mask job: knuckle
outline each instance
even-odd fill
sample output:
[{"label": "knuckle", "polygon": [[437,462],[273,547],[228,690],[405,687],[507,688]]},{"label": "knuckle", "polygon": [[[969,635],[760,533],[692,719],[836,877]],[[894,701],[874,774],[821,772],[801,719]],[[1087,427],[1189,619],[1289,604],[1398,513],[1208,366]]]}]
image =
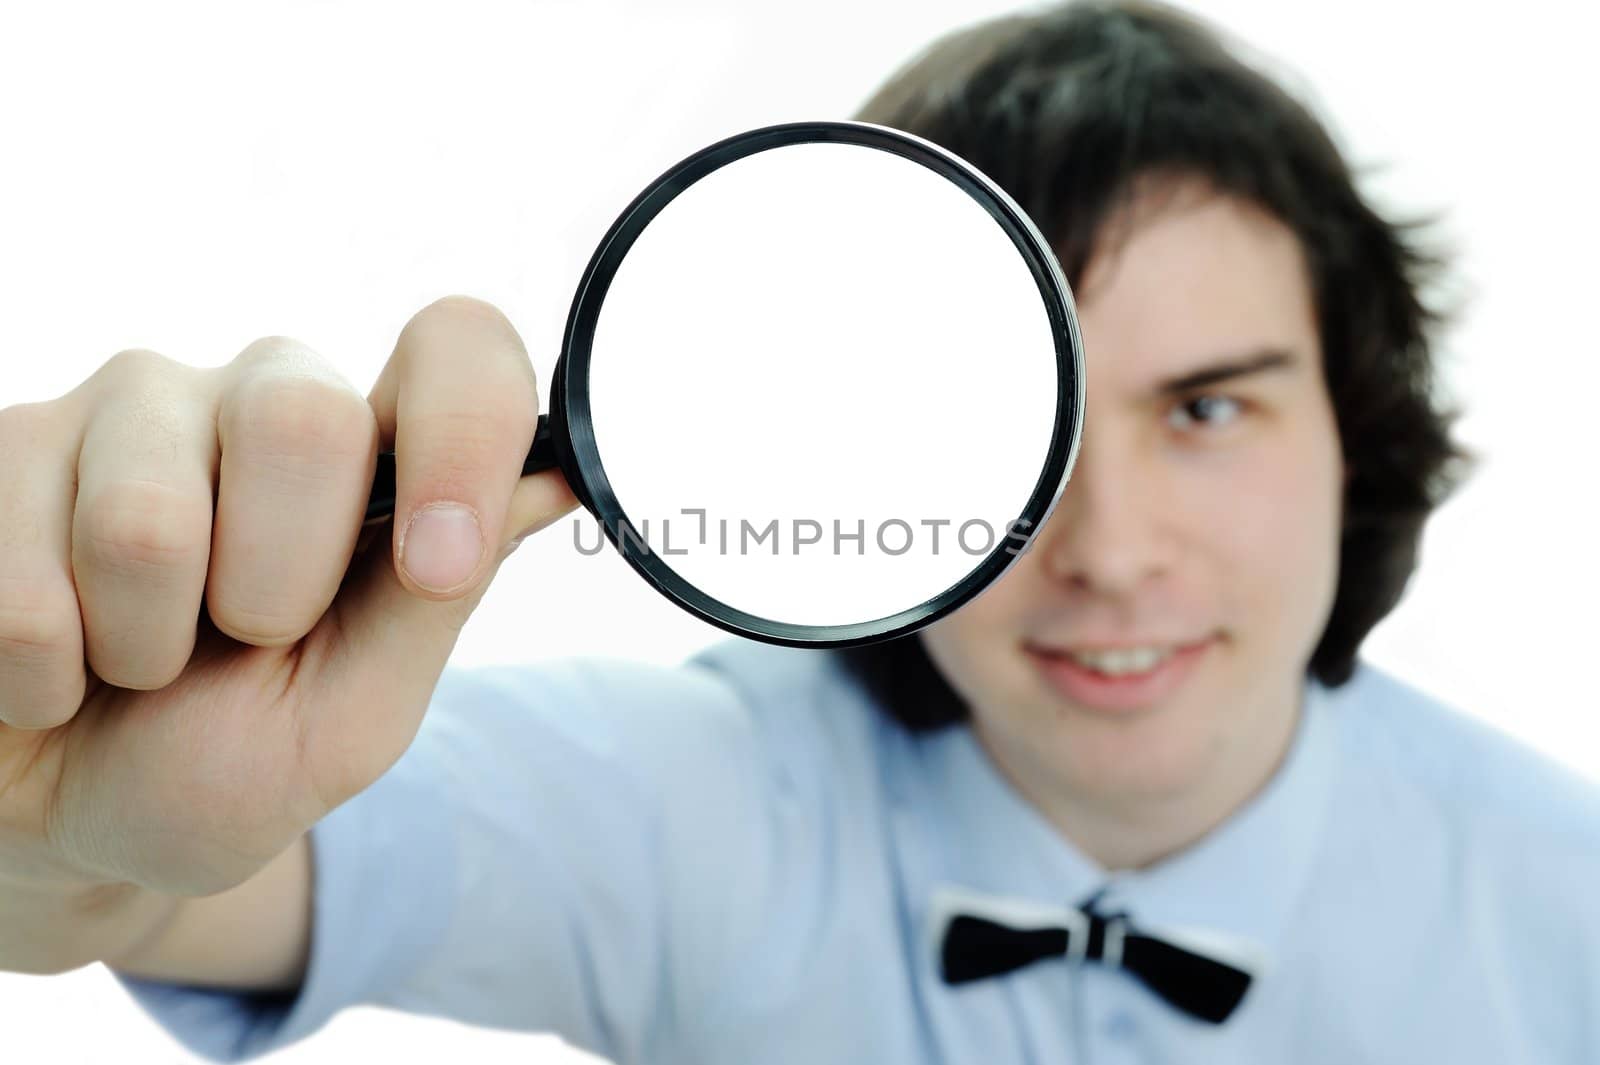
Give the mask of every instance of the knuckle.
[{"label": "knuckle", "polygon": [[176,652],[166,647],[161,649],[163,659],[150,658],[137,664],[118,663],[114,666],[106,667],[98,663],[92,663],[95,674],[117,687],[135,691],[157,691],[167,687],[178,680],[184,673],[193,650],[192,646],[178,648]]},{"label": "knuckle", "polygon": [[375,416],[363,397],[343,386],[317,377],[268,375],[249,379],[235,390],[226,411],[224,430],[230,438],[268,459],[290,459],[298,464],[309,462],[314,465],[341,467],[358,458],[365,460],[377,433]]},{"label": "knuckle", "polygon": [[[91,407],[107,404],[130,406],[133,411],[153,424],[161,420],[156,413],[160,401],[152,398],[182,390],[178,383],[198,373],[195,369],[149,349],[131,348],[116,353],[79,388],[55,402],[65,409],[70,402],[82,411],[85,403]],[[134,403],[128,404],[129,397],[134,397]]]},{"label": "knuckle", "polygon": [[313,368],[322,369],[322,360],[309,346],[294,338],[282,335],[267,335],[256,339],[242,349],[233,359],[233,366],[239,371],[250,371],[264,368],[276,370],[287,370]]},{"label": "knuckle", "polygon": [[421,460],[434,476],[446,476],[456,479],[477,479],[491,463],[508,450],[507,441],[516,439],[519,434],[531,436],[532,418],[516,412],[486,410],[481,412],[440,412],[429,417],[424,432],[428,450]]},{"label": "knuckle", "polygon": [[469,440],[475,440],[487,449],[504,450],[508,442],[523,437],[531,441],[538,416],[537,400],[530,390],[513,393],[508,391],[469,416],[473,426]]},{"label": "knuckle", "polygon": [[485,322],[509,332],[514,332],[509,319],[493,304],[478,298],[460,294],[450,294],[434,301],[416,313],[408,324],[408,330],[412,325],[425,324],[440,320],[462,320]]},{"label": "knuckle", "polygon": [[96,563],[119,569],[167,568],[199,560],[209,549],[209,502],[204,511],[182,491],[154,481],[127,479],[110,483],[84,504],[74,524],[76,544]]},{"label": "knuckle", "polygon": [[104,648],[96,644],[92,635],[86,635],[86,664],[93,674],[112,686],[130,691],[157,691],[168,686],[180,677],[188,659],[172,662],[164,661],[158,662],[143,656],[136,662],[131,662],[109,655]]},{"label": "knuckle", "polygon": [[37,441],[55,416],[55,406],[48,402],[18,404],[0,409],[0,451],[5,451],[8,441],[24,444]]},{"label": "knuckle", "polygon": [[226,636],[246,644],[261,647],[278,647],[295,643],[312,629],[313,620],[297,617],[288,608],[277,608],[257,602],[246,604],[227,594],[219,594],[215,599],[207,598],[213,622]]},{"label": "knuckle", "polygon": [[140,348],[131,348],[116,352],[95,375],[119,381],[131,378],[145,377],[154,374],[166,374],[180,368],[180,364],[173,360],[152,350]]},{"label": "knuckle", "polygon": [[85,384],[85,391],[90,393],[95,402],[111,397],[120,397],[128,393],[147,390],[152,382],[171,379],[187,372],[193,372],[191,368],[157,352],[142,348],[129,348],[118,352],[105,362]]},{"label": "knuckle", "polygon": [[81,632],[81,622],[75,605],[69,597],[37,579],[0,577],[0,655],[31,660],[50,656],[75,641]]},{"label": "knuckle", "polygon": [[[39,462],[42,454],[48,457],[53,450],[56,458],[64,464],[66,460],[62,453],[62,443],[66,435],[66,424],[60,420],[59,408],[50,403],[28,403],[0,409],[0,465],[12,469],[25,469]],[[0,526],[5,525],[8,518],[15,520],[22,508],[14,501],[0,496]]]},{"label": "knuckle", "polygon": [[507,350],[521,354],[523,361],[527,360],[526,349],[519,335],[507,317],[495,306],[477,298],[461,295],[450,295],[434,301],[413,315],[402,330],[396,348],[406,358],[417,358],[430,351],[455,361],[475,346],[470,342],[474,336],[496,338]]}]

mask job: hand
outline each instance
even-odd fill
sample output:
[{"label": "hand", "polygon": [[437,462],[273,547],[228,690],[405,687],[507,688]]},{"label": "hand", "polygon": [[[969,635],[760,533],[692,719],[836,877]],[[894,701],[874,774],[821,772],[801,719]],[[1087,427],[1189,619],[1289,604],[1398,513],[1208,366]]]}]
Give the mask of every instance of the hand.
[{"label": "hand", "polygon": [[[428,306],[408,323],[369,397],[364,398],[307,347],[282,337],[258,340],[223,368],[193,369],[149,352],[123,352],[61,399],[0,410],[0,968],[49,968],[53,930],[8,928],[7,891],[109,898],[126,889],[180,896],[214,893],[245,881],[332,809],[381,776],[413,739],[456,638],[516,540],[571,511],[576,501],[557,470],[520,478],[538,415],[535,381],[525,349],[507,319],[486,303],[453,296]],[[395,448],[398,494],[389,550],[357,549],[377,452]],[[432,508],[461,502],[478,520]]]}]

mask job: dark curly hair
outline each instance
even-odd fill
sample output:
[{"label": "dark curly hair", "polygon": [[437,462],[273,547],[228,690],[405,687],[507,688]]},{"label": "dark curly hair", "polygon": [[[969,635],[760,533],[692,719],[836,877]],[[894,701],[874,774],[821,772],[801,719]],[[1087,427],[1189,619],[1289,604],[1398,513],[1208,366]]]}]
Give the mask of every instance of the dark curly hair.
[{"label": "dark curly hair", "polygon": [[[894,76],[861,108],[857,118],[919,134],[972,162],[1006,190],[1050,238],[1069,282],[1077,285],[1104,227],[1132,197],[1139,179],[1152,175],[1194,176],[1267,210],[1297,235],[1309,265],[1325,372],[1347,469],[1336,602],[1307,668],[1322,683],[1335,687],[1350,679],[1365,635],[1397,604],[1414,569],[1424,521],[1460,482],[1469,458],[1449,435],[1454,414],[1440,408],[1434,389],[1433,338],[1448,316],[1423,302],[1422,291],[1447,264],[1417,241],[1426,221],[1388,222],[1364,201],[1338,148],[1315,116],[1198,19],[1158,4],[1133,0],[1088,0],[990,21],[943,37]],[[911,729],[931,729],[966,719],[966,709],[914,636],[838,652],[893,716]]]}]

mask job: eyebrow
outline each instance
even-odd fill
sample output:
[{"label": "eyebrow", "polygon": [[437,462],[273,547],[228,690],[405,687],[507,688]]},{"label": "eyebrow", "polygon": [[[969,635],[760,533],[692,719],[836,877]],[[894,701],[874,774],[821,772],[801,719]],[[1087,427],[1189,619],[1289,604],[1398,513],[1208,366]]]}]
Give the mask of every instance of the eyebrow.
[{"label": "eyebrow", "polygon": [[1299,363],[1295,355],[1285,349],[1269,348],[1213,362],[1197,370],[1160,382],[1155,389],[1156,396],[1173,397],[1248,375],[1293,368]]}]

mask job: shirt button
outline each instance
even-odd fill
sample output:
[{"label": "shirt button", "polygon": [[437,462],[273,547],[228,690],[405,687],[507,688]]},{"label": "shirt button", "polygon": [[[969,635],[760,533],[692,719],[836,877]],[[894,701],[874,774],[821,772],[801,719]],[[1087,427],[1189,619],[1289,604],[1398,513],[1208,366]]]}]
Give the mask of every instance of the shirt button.
[{"label": "shirt button", "polygon": [[1109,1038],[1120,1041],[1131,1039],[1136,1034],[1137,1024],[1134,1018],[1124,1010],[1118,1010],[1111,1013],[1106,1019],[1104,1026],[1104,1031]]}]

